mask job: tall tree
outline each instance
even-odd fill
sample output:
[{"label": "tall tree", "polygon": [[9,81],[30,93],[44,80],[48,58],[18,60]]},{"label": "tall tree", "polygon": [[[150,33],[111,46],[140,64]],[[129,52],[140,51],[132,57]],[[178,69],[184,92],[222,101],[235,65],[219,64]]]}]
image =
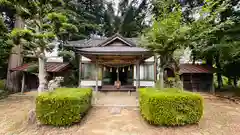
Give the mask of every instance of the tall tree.
[{"label": "tall tree", "polygon": [[0,70],[1,74],[0,77],[1,79],[6,77],[7,66],[9,54],[11,49],[11,45],[9,44],[7,44],[7,34],[8,30],[4,22],[4,20],[2,16],[0,14],[0,30],[1,28],[0,35]]},{"label": "tall tree", "polygon": [[132,1],[126,0],[121,0],[118,5],[118,10],[115,10],[114,5],[112,2],[107,3],[107,9],[104,14],[104,16],[103,33],[107,36],[111,36],[115,33],[119,33],[125,37],[135,37],[139,35],[143,30],[144,29],[148,27],[147,21],[146,19],[149,7],[148,4],[149,0],[140,0],[142,1],[134,0],[130,0]]},{"label": "tall tree", "polygon": [[79,31],[71,34],[68,38],[70,39],[68,40],[77,40],[84,39],[88,38],[91,34],[96,34],[101,35],[103,34],[101,30],[103,24],[103,20],[105,8],[105,0],[64,0],[65,4],[65,8],[60,11],[65,14],[69,19],[69,21],[77,27]]},{"label": "tall tree", "polygon": [[164,86],[163,75],[164,69],[168,67],[170,64],[174,63],[173,54],[175,50],[186,44],[186,39],[185,39],[188,29],[186,25],[182,23],[182,18],[183,20],[181,9],[180,7],[177,3],[172,10],[172,12],[168,12],[166,9],[169,7],[169,3],[162,3],[166,5],[161,5],[161,15],[157,16],[154,18],[154,22],[152,26],[143,36],[143,43],[142,41],[143,46],[149,49],[158,55],[160,60],[159,71],[160,71],[159,75],[160,87],[163,88]]},{"label": "tall tree", "polygon": [[[16,71],[17,72],[12,72],[10,71],[11,69],[16,67],[22,65],[23,59],[21,52],[22,50],[22,45],[18,44],[20,45],[13,46],[10,53],[8,63],[8,71],[7,76],[6,89],[7,89],[12,92],[16,92],[19,91],[20,83],[20,76],[21,76],[20,72]],[[26,14],[26,10],[27,11],[25,7],[28,3],[28,1],[20,0],[0,0],[0,5],[1,9],[4,9],[5,14],[10,16],[10,19],[13,19],[12,17],[14,16],[14,28],[22,28],[24,27],[24,23],[22,17],[22,15]],[[10,20],[10,28],[13,24],[13,22],[11,25],[12,20]]]},{"label": "tall tree", "polygon": [[[224,12],[229,3],[224,3],[220,1],[216,1],[210,0],[206,1],[203,6],[199,7],[198,12],[195,13],[195,15],[199,15],[199,18],[196,18],[192,21],[186,23],[185,19],[182,13],[183,13],[182,7],[176,1],[175,4],[170,0],[170,2],[163,3],[159,4],[159,8],[160,8],[158,16],[155,16],[154,23],[150,30],[143,36],[143,40],[145,41],[143,45],[159,55],[160,59],[160,83],[163,88],[163,69],[172,61],[174,51],[178,48],[182,46],[189,46],[193,48],[198,48],[200,45],[208,45],[208,41],[216,40],[214,33],[218,31],[223,29],[232,24],[232,22],[228,20],[220,22],[215,23],[220,13]],[[208,47],[205,46],[204,50]]]},{"label": "tall tree", "polygon": [[[226,53],[225,52],[228,48],[232,46],[236,40],[240,40],[236,38],[238,34],[239,30],[236,26],[239,26],[239,22],[236,21],[237,14],[236,13],[235,7],[238,2],[237,1],[233,1],[221,0],[223,1],[219,1],[213,2],[212,2],[211,6],[213,7],[209,10],[209,14],[213,15],[214,13],[214,12],[218,11],[218,14],[215,13],[214,17],[216,17],[211,19],[209,24],[204,27],[198,28],[198,27],[194,30],[200,32],[204,31],[208,32],[203,35],[198,35],[198,42],[192,42],[195,44],[192,44],[191,48],[193,49],[194,55],[194,59],[198,59],[200,58],[206,61],[207,65],[208,64],[212,66],[214,63],[218,70],[217,75],[218,84],[218,88],[222,87],[223,83],[222,82],[223,62],[227,60],[222,59]],[[231,34],[231,36],[230,33],[235,33],[235,35]],[[202,24],[206,24],[204,21]],[[209,29],[213,29],[210,32]],[[234,30],[236,32],[233,32],[233,28]]]},{"label": "tall tree", "polygon": [[47,51],[51,51],[55,45],[52,44],[53,41],[57,40],[57,36],[67,33],[66,30],[72,29],[76,29],[75,27],[68,23],[68,21],[67,17],[62,14],[57,12],[58,11],[56,7],[60,7],[64,4],[63,1],[59,0],[34,0],[36,1],[31,1],[28,6],[28,8],[31,12],[31,15],[30,15],[28,20],[26,20],[27,27],[23,30],[19,29],[14,29],[11,33],[11,37],[16,45],[20,43],[24,44],[25,50],[27,50],[28,54],[32,54],[38,58],[39,69],[38,73],[39,83],[38,91],[39,93],[45,90],[46,89],[47,81],[47,75],[45,67],[46,57],[46,53]]}]

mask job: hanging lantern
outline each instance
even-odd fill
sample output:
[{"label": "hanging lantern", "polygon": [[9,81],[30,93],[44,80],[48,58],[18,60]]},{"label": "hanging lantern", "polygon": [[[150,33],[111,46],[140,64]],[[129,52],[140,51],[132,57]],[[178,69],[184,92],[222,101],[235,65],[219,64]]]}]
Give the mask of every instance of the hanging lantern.
[{"label": "hanging lantern", "polygon": [[128,71],[130,71],[130,65],[128,68]]},{"label": "hanging lantern", "polygon": [[125,72],[124,67],[123,68],[122,72]]},{"label": "hanging lantern", "polygon": [[118,73],[118,69],[117,67],[116,73]]},{"label": "hanging lantern", "polygon": [[104,71],[106,71],[106,67],[104,65]]},{"label": "hanging lantern", "polygon": [[112,68],[110,68],[110,72],[112,72]]}]

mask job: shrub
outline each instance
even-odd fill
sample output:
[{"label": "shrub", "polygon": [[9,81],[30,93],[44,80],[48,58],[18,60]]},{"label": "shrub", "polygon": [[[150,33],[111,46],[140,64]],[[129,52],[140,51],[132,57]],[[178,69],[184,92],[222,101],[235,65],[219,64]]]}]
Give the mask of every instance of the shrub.
[{"label": "shrub", "polygon": [[61,126],[70,125],[79,122],[91,106],[91,102],[92,90],[89,88],[80,88],[82,89],[76,88],[59,88],[52,92],[45,92],[38,96],[36,100],[36,114],[39,121],[43,124],[47,124],[57,126]]},{"label": "shrub", "polygon": [[140,99],[139,97],[141,115],[142,115],[144,119],[148,121],[151,124],[158,125],[175,126],[189,124],[193,124],[199,122],[203,114],[203,99],[200,95],[193,93],[180,90],[173,88],[169,89],[157,90],[153,88],[141,88],[143,89],[139,89]]},{"label": "shrub", "polygon": [[5,81],[4,80],[0,80],[0,99],[2,99],[6,97],[7,97],[8,93],[7,89],[6,91],[5,88]]},{"label": "shrub", "polygon": [[4,80],[0,80],[0,90],[4,90],[5,86]]}]

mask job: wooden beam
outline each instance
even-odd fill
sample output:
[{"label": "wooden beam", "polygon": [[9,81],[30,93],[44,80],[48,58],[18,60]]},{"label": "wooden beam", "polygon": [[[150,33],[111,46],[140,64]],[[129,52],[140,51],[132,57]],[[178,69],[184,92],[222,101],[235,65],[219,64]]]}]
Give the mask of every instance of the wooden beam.
[{"label": "wooden beam", "polygon": [[140,86],[140,63],[141,62],[137,61],[136,66],[136,88],[138,89]]},{"label": "wooden beam", "polygon": [[212,80],[211,85],[211,91],[214,95],[215,93],[214,80],[214,75],[212,73],[212,77],[211,80],[212,78],[211,82]]},{"label": "wooden beam", "polygon": [[154,80],[156,84],[157,78],[157,65],[158,67],[157,62],[157,57],[158,56],[154,55]]},{"label": "wooden beam", "polygon": [[22,80],[21,84],[22,82],[21,90],[21,94],[23,94],[25,86],[25,72],[23,72]]},{"label": "wooden beam", "polygon": [[79,54],[79,64],[78,68],[79,70],[79,74],[78,87],[80,88],[81,87],[81,83],[82,69],[82,55]]},{"label": "wooden beam", "polygon": [[98,60],[96,60],[95,64],[96,62],[96,76],[95,74],[96,80],[96,84],[95,89],[97,93],[98,89],[98,73],[99,75],[98,70]]}]

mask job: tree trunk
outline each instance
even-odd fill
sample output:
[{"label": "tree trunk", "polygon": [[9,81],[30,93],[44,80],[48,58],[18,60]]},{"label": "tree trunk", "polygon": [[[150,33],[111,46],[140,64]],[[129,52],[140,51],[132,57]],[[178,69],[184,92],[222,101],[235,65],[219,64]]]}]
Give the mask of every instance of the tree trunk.
[{"label": "tree trunk", "polygon": [[38,93],[40,93],[44,91],[45,89],[46,91],[47,86],[47,82],[46,78],[47,80],[47,75],[45,67],[45,57],[40,57],[38,58],[39,62],[39,75],[38,73],[39,82]]},{"label": "tree trunk", "polygon": [[159,83],[160,87],[159,85],[160,89],[162,89],[164,88],[164,71],[163,67],[159,67]]},{"label": "tree trunk", "polygon": [[[13,68],[17,67],[22,65],[23,61],[23,58],[21,54],[22,48],[22,46],[20,45],[16,45],[11,49],[11,53],[9,57],[8,68],[7,78],[6,85],[6,89],[9,91],[14,93],[20,91],[20,83],[21,75],[20,71],[11,72],[10,70]],[[16,16],[15,27],[16,28],[22,28],[24,27],[24,23],[20,16]]]},{"label": "tree trunk", "polygon": [[223,85],[222,77],[221,70],[221,66],[219,58],[219,54],[217,54],[216,57],[216,66],[218,70],[217,77],[218,85],[218,89],[220,89]]},{"label": "tree trunk", "polygon": [[234,87],[237,87],[237,78],[238,77],[234,76]]},{"label": "tree trunk", "polygon": [[212,56],[208,56],[206,59],[206,64],[210,66],[214,65],[213,64],[213,60]]}]

